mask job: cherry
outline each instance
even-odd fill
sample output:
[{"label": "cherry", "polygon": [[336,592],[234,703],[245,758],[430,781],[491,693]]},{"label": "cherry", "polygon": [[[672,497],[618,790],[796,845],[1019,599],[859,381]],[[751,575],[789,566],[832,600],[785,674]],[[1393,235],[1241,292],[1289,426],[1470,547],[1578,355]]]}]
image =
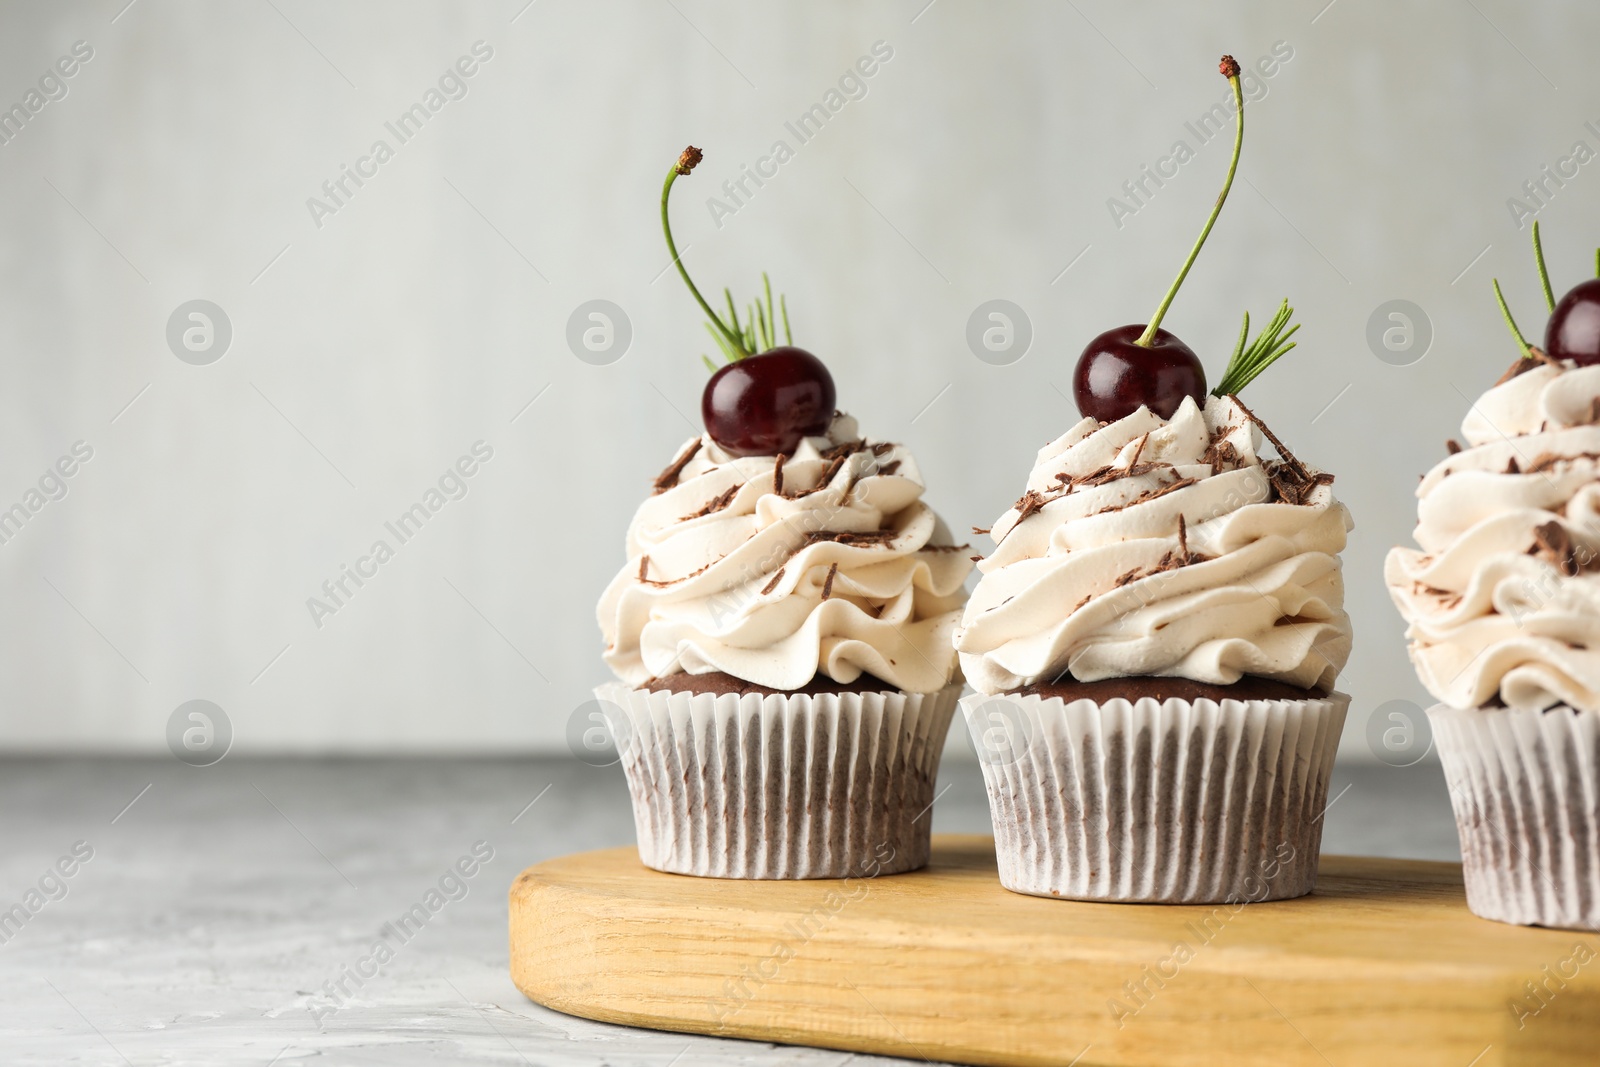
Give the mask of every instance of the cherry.
[{"label": "cherry", "polygon": [[[692,172],[704,156],[700,149],[689,145],[669,170],[662,189],[660,205],[663,232],[671,258],[689,291],[709,319],[708,329],[728,361],[721,369],[705,357],[712,376],[702,394],[701,415],[709,436],[725,451],[736,456],[793,454],[804,437],[825,434],[835,413],[836,391],[830,372],[815,355],[792,345],[786,303],[773,304],[770,284],[763,273],[764,299],[747,306],[747,320],[741,324],[730,290],[725,290],[729,310],[726,319],[705,300],[690,276],[678,252],[672,235],[668,205],[675,179]],[[786,344],[776,344],[780,310]]]},{"label": "cherry", "polygon": [[1119,327],[1097,335],[1084,349],[1074,371],[1074,398],[1081,413],[1105,423],[1120,419],[1144,406],[1163,419],[1171,418],[1186,395],[1203,404],[1207,389],[1204,369],[1195,353],[1174,335],[1159,326],[1210,233],[1231,188],[1242,148],[1244,99],[1240,82],[1240,67],[1232,57],[1224,55],[1218,67],[1232,87],[1236,111],[1236,131],[1230,164],[1222,191],[1188,257],[1148,324]]},{"label": "cherry", "polygon": [[701,414],[708,433],[719,446],[735,456],[793,454],[804,437],[825,434],[835,413],[836,393],[832,376],[820,359],[799,347],[781,346],[725,365],[712,376],[702,393]]},{"label": "cherry", "polygon": [[1600,364],[1600,278],[1585,280],[1573,288],[1561,299],[1550,315],[1546,329],[1544,347],[1547,354],[1559,360],[1573,360],[1579,365]]},{"label": "cherry", "polygon": [[1147,328],[1142,324],[1131,324],[1106,331],[1092,340],[1082,353],[1075,370],[1073,388],[1075,401],[1082,414],[1109,424],[1145,406],[1162,419],[1171,419],[1186,396],[1203,405],[1207,391],[1205,371],[1197,355],[1170,331],[1158,328],[1149,346],[1136,343]]}]

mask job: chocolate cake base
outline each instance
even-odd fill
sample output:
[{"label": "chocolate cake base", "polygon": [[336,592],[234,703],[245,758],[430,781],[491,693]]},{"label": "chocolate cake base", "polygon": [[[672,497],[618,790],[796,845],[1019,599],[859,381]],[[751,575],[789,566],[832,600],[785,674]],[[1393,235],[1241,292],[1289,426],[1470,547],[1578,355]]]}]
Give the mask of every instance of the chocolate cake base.
[{"label": "chocolate cake base", "polygon": [[722,694],[793,695],[812,695],[881,692],[899,692],[898,688],[871,675],[864,673],[851,683],[841,683],[823,674],[817,674],[803,687],[792,690],[775,689],[758,685],[722,672],[695,674],[680,672],[669,676],[650,679],[638,688],[653,692],[680,692]]},{"label": "chocolate cake base", "polygon": [[1264,700],[1306,700],[1327,697],[1328,691],[1320,689],[1305,689],[1276,680],[1247,676],[1235,683],[1224,685],[1205,683],[1183,678],[1146,676],[1131,676],[1083,683],[1072,679],[1034,685],[1011,691],[1007,695],[1023,696],[1058,697],[1068,702],[1085,699],[1101,702],[1119,698],[1134,702],[1147,697],[1162,702],[1171,699],[1190,701],[1205,699],[1219,702],[1226,699],[1243,701]]}]

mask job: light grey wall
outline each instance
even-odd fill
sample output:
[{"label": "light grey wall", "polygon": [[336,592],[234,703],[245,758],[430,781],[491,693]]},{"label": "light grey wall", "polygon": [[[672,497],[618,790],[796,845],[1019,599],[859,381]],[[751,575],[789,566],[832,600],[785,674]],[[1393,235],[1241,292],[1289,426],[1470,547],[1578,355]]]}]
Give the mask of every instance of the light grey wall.
[{"label": "light grey wall", "polygon": [[[1301,347],[1245,395],[1302,457],[1332,470],[1358,524],[1344,564],[1358,643],[1343,684],[1356,697],[1346,752],[1364,756],[1367,714],[1388,699],[1425,704],[1379,575],[1385,549],[1410,535],[1415,478],[1439,457],[1468,403],[1514,355],[1489,294],[1498,274],[1529,329],[1542,322],[1530,259],[1506,199],[1580,140],[1600,150],[1593,3],[1310,1],[720,4],[691,0],[445,4],[111,1],[6,5],[0,18],[0,105],[16,101],[80,39],[94,54],[0,153],[0,507],[21,500],[51,464],[82,440],[94,454],[0,551],[0,745],[159,750],[173,709],[197,697],[226,709],[240,751],[560,749],[570,712],[603,675],[592,605],[621,558],[624,526],[652,476],[692,431],[706,345],[696,309],[670,274],[655,215],[660,178],[685,143],[706,148],[703,168],[679,186],[680,241],[698,278],[748,294],[765,268],[788,297],[798,341],[831,363],[844,407],[874,436],[908,441],[952,527],[987,526],[1019,492],[1033,451],[1077,417],[1065,394],[1076,353],[1101,328],[1146,319],[1194,236],[1226,167],[1226,139],[1206,146],[1119,227],[1107,202],[1226,92],[1215,58],[1293,51],[1248,110],[1246,153],[1232,201],[1167,323],[1219,372],[1244,308],[1262,316],[1287,295],[1304,323]],[[319,628],[306,604],[318,591],[480,440],[494,455],[416,537]],[[1559,287],[1584,275],[1599,238],[1600,164],[1588,164],[1540,210]],[[1029,352],[1008,367],[980,363],[963,338],[972,309],[995,297],[1024,307],[1035,333]],[[573,309],[600,297],[625,309],[634,338],[622,359],[601,367],[579,361],[564,340]],[[1424,359],[1394,367],[1368,347],[1368,318],[1392,298],[1424,308],[1434,336]],[[221,360],[197,366],[177,359],[165,335],[174,309],[198,298],[224,309],[233,337]],[[894,53],[809,144],[785,130],[881,40]],[[781,138],[798,151],[746,205],[714,226],[704,198]],[[405,145],[384,129],[481,40],[493,54]],[[396,152],[336,213],[314,220],[306,202],[382,137]]]}]

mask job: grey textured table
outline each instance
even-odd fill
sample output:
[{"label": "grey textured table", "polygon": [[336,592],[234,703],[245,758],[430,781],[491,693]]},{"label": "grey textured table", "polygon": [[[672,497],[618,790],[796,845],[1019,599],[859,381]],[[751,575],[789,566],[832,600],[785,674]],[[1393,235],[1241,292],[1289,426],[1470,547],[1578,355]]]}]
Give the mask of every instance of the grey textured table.
[{"label": "grey textured table", "polygon": [[[0,1062],[7,1064],[363,1064],[714,1065],[828,1065],[909,1062],[825,1051],[656,1033],[593,1023],[550,1012],[524,999],[507,975],[506,891],[514,875],[531,863],[564,853],[632,842],[631,822],[620,772],[565,760],[469,761],[227,760],[200,770],[170,760],[12,759],[0,763],[0,913],[39,889],[37,913],[17,929],[0,924]],[[1456,840],[1440,770],[1432,761],[1409,768],[1341,765],[1336,771],[1324,845],[1328,851],[1457,860]],[[989,832],[988,812],[977,765],[947,761],[934,821],[936,831]],[[428,920],[409,936],[388,934],[393,959],[375,960],[373,942],[418,904]],[[493,856],[468,878],[445,876],[477,844]],[[71,878],[48,875],[76,846],[88,862],[67,862]]]}]

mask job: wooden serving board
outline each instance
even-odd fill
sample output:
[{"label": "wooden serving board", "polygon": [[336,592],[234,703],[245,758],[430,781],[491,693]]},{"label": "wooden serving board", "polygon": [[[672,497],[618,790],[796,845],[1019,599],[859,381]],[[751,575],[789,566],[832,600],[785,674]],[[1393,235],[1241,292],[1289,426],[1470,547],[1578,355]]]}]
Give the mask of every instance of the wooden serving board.
[{"label": "wooden serving board", "polygon": [[674,876],[644,869],[632,848],[584,853],[542,863],[520,874],[510,893],[510,967],[516,985],[535,1001],[568,1014],[635,1026],[984,1065],[1382,1065],[1477,1067],[1600,1063],[1600,934],[1512,927],[1475,918],[1467,909],[1458,864],[1325,856],[1315,895],[1297,900],[1221,907],[1095,904],[1025,897],[1000,888],[988,837],[936,835],[931,867],[911,874],[845,881],[743,882]]}]

